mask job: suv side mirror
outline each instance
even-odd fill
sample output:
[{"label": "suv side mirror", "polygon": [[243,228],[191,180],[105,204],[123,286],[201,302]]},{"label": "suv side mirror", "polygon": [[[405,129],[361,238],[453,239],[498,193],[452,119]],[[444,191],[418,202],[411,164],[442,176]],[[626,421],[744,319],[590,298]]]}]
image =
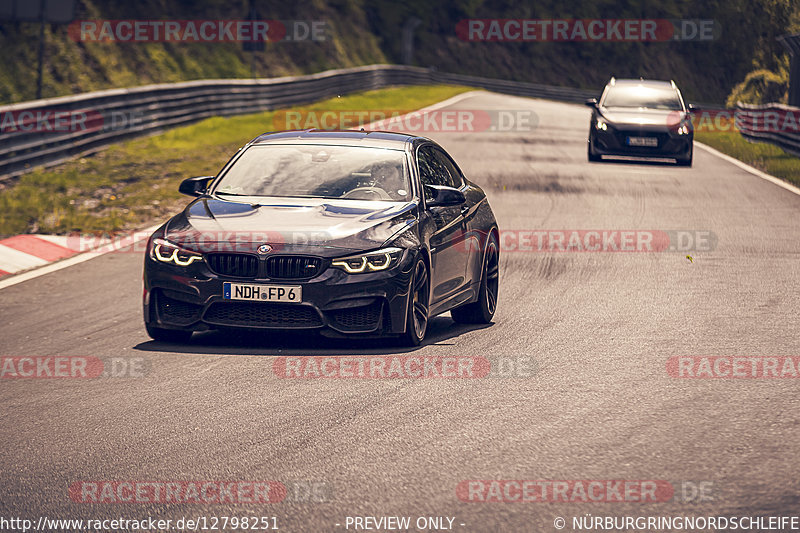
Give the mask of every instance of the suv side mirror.
[{"label": "suv side mirror", "polygon": [[179,192],[191,196],[200,196],[205,193],[209,184],[214,178],[214,176],[202,176],[198,177],[193,177],[185,179],[182,181],[179,187]]},{"label": "suv side mirror", "polygon": [[698,106],[690,103],[689,105],[688,103],[687,109],[689,113],[695,113],[700,111],[702,109]]},{"label": "suv side mirror", "polygon": [[427,207],[443,207],[460,205],[466,202],[466,198],[462,191],[451,187],[445,186],[429,185],[425,187],[433,193],[433,199],[427,202]]},{"label": "suv side mirror", "polygon": [[597,106],[598,102],[597,98],[590,98],[585,101],[585,105],[589,107],[595,108]]}]

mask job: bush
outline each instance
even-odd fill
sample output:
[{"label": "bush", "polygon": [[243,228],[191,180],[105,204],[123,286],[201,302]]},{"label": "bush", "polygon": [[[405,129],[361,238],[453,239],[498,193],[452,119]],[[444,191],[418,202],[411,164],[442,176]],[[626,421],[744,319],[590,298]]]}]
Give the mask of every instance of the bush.
[{"label": "bush", "polygon": [[788,96],[788,76],[783,76],[764,69],[760,69],[751,72],[745,77],[744,81],[736,85],[727,99],[726,105],[730,108],[735,106],[737,102],[752,104],[781,103],[786,103]]}]

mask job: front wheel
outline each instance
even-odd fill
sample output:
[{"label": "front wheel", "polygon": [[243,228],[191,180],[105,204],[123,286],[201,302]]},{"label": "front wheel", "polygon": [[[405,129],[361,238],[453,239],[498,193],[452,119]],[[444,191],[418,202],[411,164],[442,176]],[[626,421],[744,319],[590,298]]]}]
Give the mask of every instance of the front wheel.
[{"label": "front wheel", "polygon": [[422,258],[418,258],[415,265],[411,282],[408,303],[406,325],[406,332],[401,336],[402,343],[408,346],[418,346],[424,338],[427,330],[429,307],[429,300],[430,290],[428,269]]},{"label": "front wheel", "polygon": [[602,160],[601,156],[597,155],[594,154],[592,150],[592,140],[591,135],[587,143],[587,155],[588,161],[593,162],[599,162]]},{"label": "front wheel", "polygon": [[677,159],[676,162],[678,166],[692,167],[693,155],[693,147],[691,147],[689,152],[688,157],[683,159]]},{"label": "front wheel", "polygon": [[491,322],[495,313],[499,290],[499,255],[497,243],[495,236],[491,234],[484,257],[478,301],[458,307],[451,310],[451,316],[455,322],[467,324],[487,324]]}]

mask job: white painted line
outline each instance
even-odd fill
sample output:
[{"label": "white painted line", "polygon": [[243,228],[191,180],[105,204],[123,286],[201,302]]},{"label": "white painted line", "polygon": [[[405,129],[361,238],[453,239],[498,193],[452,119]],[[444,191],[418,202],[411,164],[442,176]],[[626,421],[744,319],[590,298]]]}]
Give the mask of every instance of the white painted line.
[{"label": "white painted line", "polygon": [[[417,113],[435,110],[457,103],[467,98],[488,93],[484,90],[474,90],[456,95],[450,98],[404,115],[407,116],[413,113]],[[380,120],[375,122],[381,122]]]},{"label": "white painted line", "polygon": [[[55,262],[34,270],[9,277],[5,279],[0,279],[0,289],[15,285],[19,283],[45,275],[95,258],[120,249],[121,248],[113,243],[102,246],[94,251],[86,252]],[[126,246],[142,241],[149,237],[161,224],[160,224],[141,230],[139,230],[128,236],[121,238],[115,242],[124,242]]]},{"label": "white painted line", "polygon": [[19,251],[4,245],[0,244],[0,270],[12,273],[37,267],[48,264],[48,261],[27,253]]},{"label": "white painted line", "polygon": [[[421,109],[413,111],[401,116],[378,120],[357,128],[351,128],[357,131],[361,128],[368,129],[373,126],[379,124],[388,127],[395,123],[402,122],[412,115],[418,115],[437,110],[447,106],[453,105],[463,100],[482,93],[487,93],[483,90],[474,90],[456,95],[450,98]],[[399,131],[387,130],[392,133],[406,133],[410,135],[416,135],[418,134]]]},{"label": "white painted line", "polygon": [[760,178],[775,184],[800,196],[800,188],[797,187],[779,178],[770,175],[717,150],[711,147],[697,141],[693,141],[695,145],[718,157],[723,159],[752,174]]}]

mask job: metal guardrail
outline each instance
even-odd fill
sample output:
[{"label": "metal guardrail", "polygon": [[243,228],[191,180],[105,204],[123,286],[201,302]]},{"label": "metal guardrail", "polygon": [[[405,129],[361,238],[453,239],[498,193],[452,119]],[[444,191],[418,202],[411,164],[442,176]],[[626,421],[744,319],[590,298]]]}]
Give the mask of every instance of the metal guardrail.
[{"label": "metal guardrail", "polygon": [[796,156],[800,156],[800,108],[775,103],[756,105],[737,103],[736,110],[736,126],[742,136],[750,142],[759,142],[772,144],[781,148],[786,152]]},{"label": "metal guardrail", "polygon": [[[592,91],[445,73],[423,68],[393,65],[372,65],[363,67],[327,71],[310,75],[278,78],[206,80],[109,90],[0,106],[0,181],[21,175],[39,166],[51,166],[73,158],[95,152],[111,144],[131,138],[158,133],[166,129],[214,116],[227,116],[250,113],[303,104],[338,95],[399,85],[455,84],[469,86],[517,96],[536,97],[571,102],[580,102],[597,94]],[[59,124],[56,114],[63,119]]]}]

